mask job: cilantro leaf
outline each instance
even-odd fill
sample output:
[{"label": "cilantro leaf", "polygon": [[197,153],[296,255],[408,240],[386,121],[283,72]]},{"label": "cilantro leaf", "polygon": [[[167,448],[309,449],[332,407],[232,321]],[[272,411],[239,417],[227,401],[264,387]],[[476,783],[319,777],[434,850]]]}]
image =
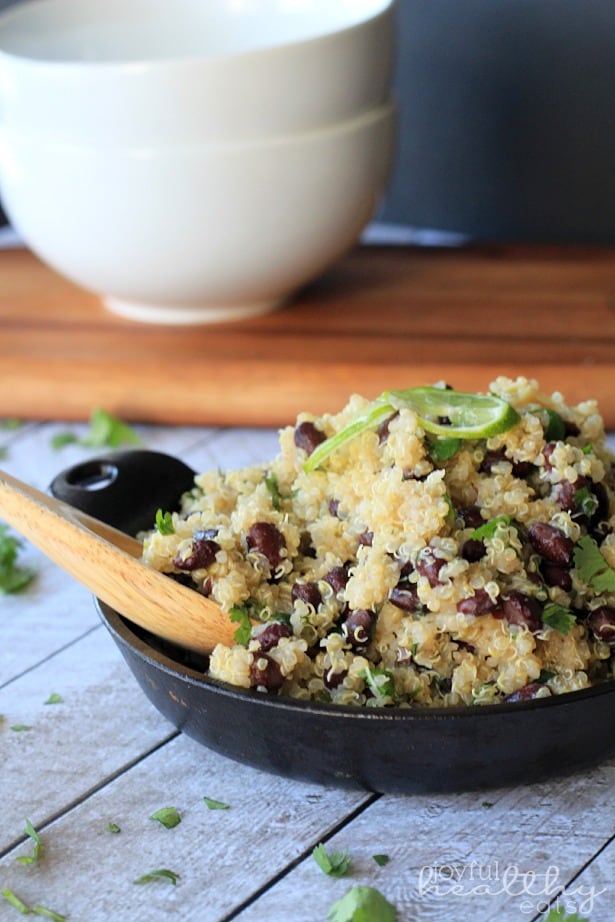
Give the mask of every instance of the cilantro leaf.
[{"label": "cilantro leaf", "polygon": [[135,884],[144,884],[156,881],[157,880],[168,880],[171,884],[176,885],[178,880],[180,879],[180,875],[168,869],[157,869],[146,873],[134,881]]},{"label": "cilantro leaf", "polygon": [[607,562],[594,539],[587,535],[579,540],[574,548],[573,555],[578,577],[598,593],[615,591],[615,571]]},{"label": "cilantro leaf", "polygon": [[440,438],[434,440],[429,443],[429,453],[432,460],[441,462],[451,459],[457,452],[461,445],[461,438]]},{"label": "cilantro leaf", "polygon": [[375,854],[372,856],[376,864],[381,867],[385,866],[389,863],[390,859],[389,855],[385,854]]},{"label": "cilantro leaf", "polygon": [[541,922],[590,922],[590,920],[585,917],[579,916],[576,912],[568,915],[562,907],[557,907],[550,910],[547,916],[542,919]]},{"label": "cilantro leaf", "polygon": [[44,703],[44,705],[51,705],[63,703],[64,699],[60,694],[53,692],[55,693],[51,693],[47,700]]},{"label": "cilantro leaf", "polygon": [[107,826],[108,831],[114,834],[118,834],[122,831],[120,827],[117,823],[113,822],[109,822]]},{"label": "cilantro leaf", "polygon": [[203,799],[208,809],[213,810],[225,810],[230,808],[230,805],[221,801],[217,800],[204,796]]},{"label": "cilantro leaf", "polygon": [[32,725],[20,724],[15,724],[10,726],[10,730],[17,732],[23,732],[28,731],[32,729]]},{"label": "cilantro leaf", "polygon": [[88,429],[81,438],[71,432],[60,432],[53,436],[51,442],[53,449],[58,450],[69,444],[77,444],[84,447],[93,448],[99,448],[103,447],[116,448],[124,444],[132,444],[137,445],[142,444],[142,439],[131,426],[101,408],[95,408],[90,416]]},{"label": "cilantro leaf", "polygon": [[545,606],[542,613],[542,622],[554,630],[565,635],[570,632],[576,623],[576,618],[571,610],[561,605],[549,601]]},{"label": "cilantro leaf", "polygon": [[472,540],[492,539],[494,536],[499,526],[509,526],[511,522],[510,516],[506,515],[500,515],[486,522],[482,525],[474,529],[471,535]]},{"label": "cilantro leaf", "polygon": [[155,523],[156,528],[161,535],[170,535],[175,533],[172,513],[168,511],[166,512],[159,508],[156,512]]},{"label": "cilantro leaf", "polygon": [[575,491],[574,496],[574,502],[576,507],[586,516],[590,519],[594,514],[599,504],[597,497],[591,492],[587,486],[585,486]]},{"label": "cilantro leaf", "polygon": [[33,850],[31,855],[20,856],[16,858],[17,862],[27,865],[31,865],[37,862],[41,856],[42,846],[41,840],[39,835],[28,818],[26,819],[25,830],[26,833],[33,842]]},{"label": "cilantro leaf", "polygon": [[160,809],[152,814],[149,819],[158,822],[166,828],[169,829],[173,828],[181,823],[181,816],[175,807],[166,807]]},{"label": "cilantro leaf", "polygon": [[271,497],[273,509],[279,512],[280,508],[281,493],[280,495],[276,474],[270,473],[265,476],[264,483]]},{"label": "cilantro leaf", "polygon": [[366,667],[360,674],[372,694],[376,697],[388,697],[393,698],[395,695],[395,688],[393,675],[391,671],[382,668]]},{"label": "cilantro leaf", "polygon": [[547,418],[547,423],[544,434],[546,442],[559,441],[565,439],[566,433],[565,423],[562,417],[556,412],[548,408],[543,408]]},{"label": "cilantro leaf", "polygon": [[354,886],[341,899],[331,906],[327,917],[330,922],[397,922],[397,913],[395,909],[378,890],[365,886]]},{"label": "cilantro leaf", "polygon": [[536,681],[541,684],[546,684],[558,674],[548,669],[542,669],[537,680]]},{"label": "cilantro leaf", "polygon": [[347,851],[342,852],[336,851],[327,852],[323,844],[319,843],[313,850],[312,855],[314,859],[323,872],[330,876],[338,878],[344,876],[349,868],[351,861]]},{"label": "cilantro leaf", "polygon": [[244,609],[238,606],[230,608],[229,617],[232,622],[240,624],[234,634],[234,641],[237,644],[246,646],[251,638],[252,631],[252,627],[249,615]]},{"label": "cilantro leaf", "polygon": [[19,550],[23,545],[21,540],[10,534],[8,526],[0,522],[0,594],[16,593],[30,583],[36,572],[31,568],[25,568],[16,564]]}]

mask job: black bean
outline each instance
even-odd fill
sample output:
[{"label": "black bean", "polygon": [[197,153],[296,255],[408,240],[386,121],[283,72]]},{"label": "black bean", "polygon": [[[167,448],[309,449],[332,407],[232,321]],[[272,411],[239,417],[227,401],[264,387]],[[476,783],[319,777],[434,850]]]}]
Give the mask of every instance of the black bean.
[{"label": "black bean", "polygon": [[330,669],[323,672],[323,683],[326,688],[331,689],[337,688],[342,682],[347,673],[347,669],[344,669],[338,672],[335,672]]},{"label": "black bean", "polygon": [[313,545],[310,533],[306,531],[301,534],[299,543],[298,552],[301,556],[314,559],[316,558],[316,551]]},{"label": "black bean", "polygon": [[281,621],[272,621],[254,638],[258,643],[258,648],[260,652],[266,652],[276,646],[281,638],[292,636],[292,630],[289,625]]},{"label": "black bean", "polygon": [[475,529],[483,525],[485,521],[481,514],[480,507],[473,505],[460,510],[459,508],[458,513],[466,527]]},{"label": "black bean", "polygon": [[298,448],[302,449],[309,455],[314,451],[316,447],[324,441],[326,437],[324,433],[315,426],[313,422],[305,421],[296,426],[294,434],[294,440],[295,444]]},{"label": "black bean", "polygon": [[384,420],[379,426],[377,430],[380,444],[384,442],[388,438],[389,434],[389,428],[391,421],[399,414],[396,412],[391,415]]},{"label": "black bean", "polygon": [[373,532],[369,530],[365,530],[364,532],[359,535],[358,539],[359,545],[371,547],[373,542]]},{"label": "black bean", "polygon": [[578,425],[571,421],[564,420],[564,429],[566,438],[579,436],[580,432]]},{"label": "black bean", "polygon": [[254,658],[250,668],[250,678],[251,686],[255,687],[259,686],[264,687],[269,691],[277,691],[282,685],[284,680],[279,663],[265,653],[259,652],[254,654]]},{"label": "black bean", "polygon": [[542,628],[542,607],[537,600],[518,591],[512,590],[502,599],[500,607],[493,614],[498,614],[513,625],[524,626],[533,632],[538,631]]},{"label": "black bean", "polygon": [[389,601],[394,605],[404,611],[411,613],[417,612],[421,607],[421,603],[418,596],[416,585],[403,580],[393,588],[389,596]]},{"label": "black bean", "polygon": [[328,509],[330,514],[334,517],[338,517],[339,507],[340,503],[338,499],[331,499],[328,503]]},{"label": "black bean", "polygon": [[570,568],[573,563],[573,555],[574,543],[558,528],[546,523],[537,522],[530,527],[528,533],[529,540],[533,548],[546,560],[558,566]]},{"label": "black bean", "polygon": [[591,491],[597,502],[596,508],[591,517],[591,522],[593,527],[609,518],[610,508],[610,504],[608,492],[603,483],[599,482],[595,483],[591,482]]},{"label": "black bean", "polygon": [[299,582],[295,582],[291,591],[291,596],[294,601],[299,599],[308,604],[312,605],[314,609],[317,609],[323,598],[316,582],[312,581],[308,581],[303,583]]},{"label": "black bean", "polygon": [[591,612],[587,619],[587,624],[596,639],[609,643],[615,643],[615,607],[606,605],[598,608]]},{"label": "black bean", "polygon": [[183,560],[180,555],[176,555],[173,560],[174,566],[178,569],[185,572],[191,572],[198,569],[208,567],[216,560],[216,554],[220,549],[220,545],[212,538],[217,534],[215,530],[208,530],[206,531],[196,532],[193,536],[191,547],[189,554]]},{"label": "black bean", "polygon": [[580,487],[577,480],[574,484],[567,480],[562,480],[553,485],[551,496],[553,500],[563,511],[574,512],[576,508],[575,494]]},{"label": "black bean", "polygon": [[543,580],[548,586],[560,588],[568,593],[572,588],[572,579],[570,570],[548,561],[544,559],[540,566],[540,570]]},{"label": "black bean", "polygon": [[483,589],[477,589],[474,595],[465,599],[460,600],[457,604],[457,611],[464,614],[479,615],[485,614],[494,611],[496,607],[496,603],[494,603],[488,593]]},{"label": "black bean", "polygon": [[534,469],[534,465],[528,462],[517,461],[513,461],[506,456],[504,449],[500,449],[496,451],[487,451],[479,467],[479,472],[484,473],[491,474],[494,466],[504,461],[511,464],[513,476],[522,479],[528,476]]},{"label": "black bean", "polygon": [[286,546],[285,538],[279,530],[273,524],[266,522],[258,522],[251,526],[247,534],[247,545],[250,550],[256,550],[265,556],[269,562],[270,566],[273,570],[278,566],[282,559],[282,551]]},{"label": "black bean", "polygon": [[345,587],[349,579],[347,567],[347,563],[345,565],[333,568],[326,574],[324,578],[332,587],[335,593],[341,592]]},{"label": "black bean", "polygon": [[375,620],[375,616],[373,612],[363,609],[357,609],[350,612],[350,613],[342,625],[342,633],[353,647],[358,648],[366,646],[369,642],[374,624]]},{"label": "black bean", "polygon": [[439,573],[446,562],[443,558],[436,557],[432,549],[428,547],[420,551],[416,563],[416,569],[419,574],[427,579],[431,587],[435,587],[439,581]]},{"label": "black bean", "polygon": [[510,703],[522,702],[525,701],[532,700],[538,697],[539,692],[544,695],[545,684],[534,682],[526,685],[505,697],[505,702]]},{"label": "black bean", "polygon": [[475,562],[483,558],[487,552],[483,541],[479,539],[469,539],[462,545],[461,554],[462,558],[470,562]]}]

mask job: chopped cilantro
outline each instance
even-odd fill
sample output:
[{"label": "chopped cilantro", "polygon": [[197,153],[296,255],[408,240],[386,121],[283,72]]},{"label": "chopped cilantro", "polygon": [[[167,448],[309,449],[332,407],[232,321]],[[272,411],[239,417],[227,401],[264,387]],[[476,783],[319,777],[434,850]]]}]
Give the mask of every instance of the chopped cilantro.
[{"label": "chopped cilantro", "polygon": [[541,684],[546,684],[558,674],[550,670],[542,669],[536,681]]},{"label": "chopped cilantro", "polygon": [[330,922],[397,922],[397,913],[395,909],[378,890],[365,886],[354,886],[341,899],[331,906],[327,917]]},{"label": "chopped cilantro", "polygon": [[10,729],[15,732],[23,732],[28,731],[32,729],[32,725],[20,724],[15,724],[10,727]]},{"label": "chopped cilantro", "polygon": [[590,922],[590,920],[585,917],[579,916],[576,912],[572,914],[567,914],[565,910],[561,907],[557,907],[550,910],[547,916],[542,919],[541,922]]},{"label": "chopped cilantro", "polygon": [[29,907],[13,892],[9,888],[1,890],[1,894],[7,902],[21,913],[25,915],[30,913]]},{"label": "chopped cilantro", "polygon": [[366,685],[375,697],[388,697],[393,698],[395,695],[395,686],[392,672],[385,669],[368,667],[361,671],[361,677],[365,679]]},{"label": "chopped cilantro", "polygon": [[235,606],[230,609],[229,615],[231,622],[240,624],[234,634],[234,641],[237,644],[246,646],[251,638],[252,631],[252,627],[249,615],[244,609],[238,606]]},{"label": "chopped cilantro", "polygon": [[264,482],[271,497],[272,503],[274,510],[279,511],[280,507],[281,493],[280,495],[276,474],[270,473],[265,476]]},{"label": "chopped cilantro", "polygon": [[175,533],[172,513],[168,511],[166,512],[159,508],[156,513],[155,520],[155,524],[156,528],[161,535],[170,535]]},{"label": "chopped cilantro", "polygon": [[615,571],[607,562],[594,539],[586,535],[579,540],[574,548],[574,562],[579,578],[598,593],[615,591]]},{"label": "chopped cilantro", "polygon": [[182,821],[179,813],[175,807],[166,807],[160,809],[152,814],[149,818],[154,821],[158,822],[167,829],[175,828]]},{"label": "chopped cilantro", "polygon": [[31,855],[20,856],[16,858],[17,862],[27,865],[31,865],[37,862],[41,856],[42,846],[41,840],[39,835],[28,818],[26,819],[25,830],[26,834],[29,836],[33,843],[33,850]]},{"label": "chopped cilantro", "polygon": [[64,699],[60,694],[53,692],[55,693],[51,693],[47,700],[43,703],[46,705],[53,705],[63,703]]},{"label": "chopped cilantro", "polygon": [[582,447],[582,453],[585,455],[590,455],[593,450],[593,445],[590,443],[588,443]]},{"label": "chopped cilantro", "polygon": [[570,609],[556,603],[550,602],[545,605],[542,615],[542,622],[561,634],[569,634],[576,623],[576,618]]},{"label": "chopped cilantro", "polygon": [[565,423],[562,417],[556,412],[550,409],[546,408],[542,411],[546,414],[547,422],[544,435],[547,442],[558,441],[565,439],[566,433]]},{"label": "chopped cilantro", "polygon": [[0,522],[0,594],[16,593],[30,583],[36,572],[30,568],[25,568],[17,565],[18,550],[23,546],[21,541],[9,533],[8,526]]},{"label": "chopped cilantro", "polygon": [[349,868],[351,861],[347,851],[342,852],[336,851],[327,852],[323,844],[319,843],[313,850],[312,855],[314,859],[323,872],[332,877],[341,877],[345,875]]},{"label": "chopped cilantro", "polygon": [[176,885],[180,875],[168,869],[157,869],[146,873],[134,881],[135,884],[144,884],[160,880],[168,880],[171,884]]},{"label": "chopped cilantro", "polygon": [[118,834],[122,831],[120,827],[117,823],[113,822],[109,822],[107,826],[108,831],[114,834]]},{"label": "chopped cilantro", "polygon": [[95,408],[91,413],[88,429],[81,438],[70,432],[59,432],[51,440],[52,448],[58,450],[69,444],[77,444],[84,447],[95,448],[107,447],[116,448],[124,444],[142,444],[142,440],[132,427],[101,408]]},{"label": "chopped cilantro", "polygon": [[441,438],[430,441],[429,446],[429,453],[432,460],[438,462],[443,462],[453,457],[459,449],[461,445],[461,438]]},{"label": "chopped cilantro", "polygon": [[579,508],[583,514],[590,518],[592,517],[599,505],[598,500],[595,495],[591,492],[587,486],[585,486],[575,491],[574,496],[574,500],[575,506]]},{"label": "chopped cilantro", "polygon": [[375,854],[372,856],[377,865],[382,867],[387,865],[389,863],[390,859],[389,855],[385,854]]},{"label": "chopped cilantro", "polygon": [[472,540],[492,539],[500,526],[509,526],[511,523],[511,518],[507,515],[500,515],[486,522],[482,525],[474,529],[471,535]]},{"label": "chopped cilantro", "polygon": [[203,799],[208,809],[213,810],[225,810],[230,808],[230,805],[224,802],[204,796]]},{"label": "chopped cilantro", "polygon": [[486,809],[488,809],[494,806],[494,803],[489,801],[483,801],[482,803],[482,807]]},{"label": "chopped cilantro", "polygon": [[1,420],[0,421],[0,429],[7,431],[14,431],[18,429],[22,426],[22,421],[16,418],[6,418]]},{"label": "chopped cilantro", "polygon": [[52,922],[66,922],[67,917],[48,908],[37,904],[31,910],[33,914],[52,920]]}]

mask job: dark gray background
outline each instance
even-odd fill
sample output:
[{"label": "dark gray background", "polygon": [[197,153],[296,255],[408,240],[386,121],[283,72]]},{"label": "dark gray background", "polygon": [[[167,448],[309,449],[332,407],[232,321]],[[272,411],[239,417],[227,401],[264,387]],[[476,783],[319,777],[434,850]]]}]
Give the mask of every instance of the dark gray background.
[{"label": "dark gray background", "polygon": [[[380,218],[388,222],[458,233],[477,239],[556,241],[615,241],[615,0],[399,0],[399,31],[396,93],[401,107],[397,167]],[[0,9],[10,5],[12,0],[0,0]]]}]

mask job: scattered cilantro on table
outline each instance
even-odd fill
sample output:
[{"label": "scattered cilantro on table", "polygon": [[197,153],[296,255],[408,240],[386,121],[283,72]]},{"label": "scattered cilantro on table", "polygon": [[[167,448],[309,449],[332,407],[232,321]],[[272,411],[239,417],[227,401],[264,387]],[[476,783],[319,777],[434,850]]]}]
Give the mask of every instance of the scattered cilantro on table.
[{"label": "scattered cilantro on table", "polygon": [[32,841],[33,843],[33,849],[31,854],[17,857],[16,861],[25,865],[30,865],[34,864],[40,859],[42,852],[42,844],[40,836],[33,826],[30,820],[26,818],[25,832]]},{"label": "scattered cilantro on table", "polygon": [[48,698],[44,703],[44,705],[50,705],[61,704],[64,700],[62,696],[55,692],[50,694]]},{"label": "scattered cilantro on table", "polygon": [[14,593],[24,588],[29,584],[34,577],[35,573],[34,569],[18,566],[17,559],[19,550],[23,545],[21,540],[10,534],[8,526],[0,522],[0,594]]},{"label": "scattered cilantro on table", "polygon": [[116,448],[125,444],[142,445],[142,439],[131,426],[101,408],[95,408],[91,413],[88,430],[80,437],[71,431],[60,432],[53,436],[51,443],[53,449],[58,450],[70,444],[74,444],[90,448],[99,448],[103,447]]},{"label": "scattered cilantro on table", "polygon": [[347,851],[342,852],[336,851],[327,852],[323,844],[319,843],[313,850],[312,854],[314,859],[323,872],[332,877],[341,877],[345,875],[350,867],[351,859]]},{"label": "scattered cilantro on table", "polygon": [[108,831],[114,834],[118,834],[122,831],[120,827],[117,823],[113,822],[108,822],[107,827]]},{"label": "scattered cilantro on table", "polygon": [[224,802],[204,796],[203,800],[209,810],[225,810],[230,808],[230,805]]},{"label": "scattered cilantro on table", "polygon": [[144,884],[154,882],[160,880],[167,880],[175,886],[180,878],[180,875],[168,869],[158,869],[145,873],[134,881],[135,884]]},{"label": "scattered cilantro on table", "polygon": [[545,916],[540,922],[591,922],[588,918],[579,916],[576,912],[572,914],[567,914],[565,910],[561,907],[550,909],[548,916]]},{"label": "scattered cilantro on table", "polygon": [[354,886],[341,899],[331,906],[327,917],[330,922],[397,922],[397,913],[395,909],[378,890],[365,886]]},{"label": "scattered cilantro on table", "polygon": [[169,829],[173,828],[181,823],[181,817],[178,811],[175,807],[163,807],[149,816],[150,820],[156,821],[166,828]]},{"label": "scattered cilantro on table", "polygon": [[383,867],[389,863],[390,859],[389,855],[385,854],[374,854],[372,857],[378,866]]}]

